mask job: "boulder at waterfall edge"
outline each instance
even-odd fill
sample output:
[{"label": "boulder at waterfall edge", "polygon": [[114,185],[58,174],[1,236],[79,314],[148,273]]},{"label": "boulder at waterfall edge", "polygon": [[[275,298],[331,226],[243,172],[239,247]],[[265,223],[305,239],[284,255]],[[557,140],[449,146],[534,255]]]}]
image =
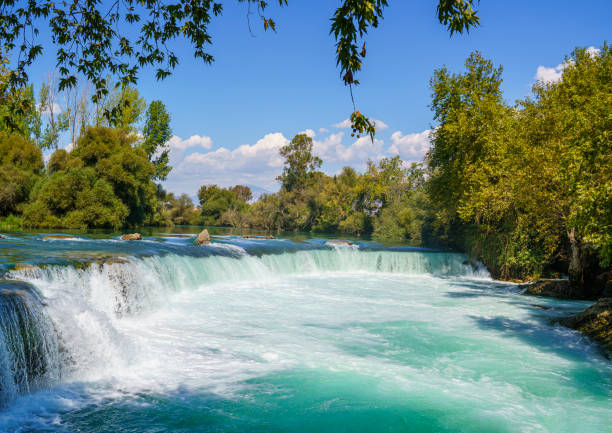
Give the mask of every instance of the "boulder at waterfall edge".
[{"label": "boulder at waterfall edge", "polygon": [[199,246],[202,245],[209,244],[210,242],[210,235],[207,229],[205,229],[199,233],[195,242],[195,244]]},{"label": "boulder at waterfall edge", "polygon": [[121,236],[121,240],[127,241],[142,240],[142,238],[141,234],[137,233],[133,233],[131,234],[125,234]]}]

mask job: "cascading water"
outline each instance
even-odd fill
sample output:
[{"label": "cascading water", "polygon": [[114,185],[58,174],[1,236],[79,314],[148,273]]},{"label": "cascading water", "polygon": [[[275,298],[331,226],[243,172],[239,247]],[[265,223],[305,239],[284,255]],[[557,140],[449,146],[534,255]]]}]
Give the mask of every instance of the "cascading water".
[{"label": "cascading water", "polygon": [[33,391],[50,384],[57,383],[60,378],[60,354],[54,327],[44,311],[43,306],[28,284],[12,281],[0,281],[0,407],[20,394]]},{"label": "cascading water", "polygon": [[[40,266],[9,268],[4,276],[21,282],[25,294],[0,296],[0,307],[10,304],[11,318],[1,309],[0,363],[5,413],[0,408],[0,431],[161,431],[184,432],[300,431],[483,432],[605,432],[603,419],[612,412],[606,402],[612,390],[612,369],[589,343],[573,332],[550,324],[550,319],[584,308],[585,303],[542,300],[551,310],[535,309],[512,285],[491,281],[486,270],[467,262],[461,254],[378,247],[336,246],[256,240],[228,240],[197,248],[175,238],[170,246],[157,241],[123,245],[112,241],[85,242],[53,241],[44,245],[74,248],[74,257],[98,248],[114,251],[122,245],[128,254],[110,261],[107,256],[86,265],[57,256]],[[18,314],[26,318],[35,336],[30,365],[6,355],[6,335],[21,335]],[[582,416],[560,423],[555,420],[569,410]],[[16,371],[30,371],[26,381]]]}]

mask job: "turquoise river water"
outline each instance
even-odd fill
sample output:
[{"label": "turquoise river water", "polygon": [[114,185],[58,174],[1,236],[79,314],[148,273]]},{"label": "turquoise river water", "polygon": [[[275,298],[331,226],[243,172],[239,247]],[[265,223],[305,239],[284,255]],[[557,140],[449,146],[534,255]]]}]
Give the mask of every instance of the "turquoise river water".
[{"label": "turquoise river water", "polygon": [[215,236],[209,246],[193,247],[194,235],[156,234],[135,242],[121,242],[117,236],[76,235],[58,239],[39,234],[5,234],[0,246],[0,432],[483,432],[612,433],[612,364],[582,335],[553,323],[555,319],[584,309],[590,303],[523,296],[516,285],[492,280],[484,268],[471,266],[461,254],[361,242],[344,246],[325,239],[249,239],[233,235]]}]

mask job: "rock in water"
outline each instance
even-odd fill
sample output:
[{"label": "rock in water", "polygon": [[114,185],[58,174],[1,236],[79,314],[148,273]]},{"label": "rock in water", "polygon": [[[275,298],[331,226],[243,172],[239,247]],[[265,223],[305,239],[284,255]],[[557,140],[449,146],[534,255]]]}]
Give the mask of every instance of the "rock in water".
[{"label": "rock in water", "polygon": [[612,298],[601,298],[594,304],[579,314],[559,320],[560,324],[579,331],[601,345],[608,357],[612,357]]},{"label": "rock in water", "polygon": [[207,229],[203,229],[199,234],[195,242],[196,245],[202,245],[209,244],[210,242],[210,237],[209,233]]},{"label": "rock in water", "polygon": [[564,299],[585,299],[581,295],[571,284],[569,280],[557,279],[542,279],[530,283],[519,286],[520,288],[525,289],[524,294],[527,295],[543,296]]},{"label": "rock in water", "polygon": [[125,234],[121,236],[121,240],[127,241],[142,240],[142,238],[141,234],[137,233],[133,233],[131,234]]}]

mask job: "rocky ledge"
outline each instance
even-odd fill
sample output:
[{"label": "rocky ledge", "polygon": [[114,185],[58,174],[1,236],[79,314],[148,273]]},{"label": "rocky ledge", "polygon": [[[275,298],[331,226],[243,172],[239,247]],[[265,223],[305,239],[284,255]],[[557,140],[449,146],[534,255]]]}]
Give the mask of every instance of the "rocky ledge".
[{"label": "rocky ledge", "polygon": [[608,358],[612,358],[612,298],[601,298],[594,304],[579,314],[559,320],[559,324],[579,331],[595,342],[599,343]]},{"label": "rocky ledge", "polygon": [[543,296],[564,299],[584,299],[583,294],[575,289],[572,285],[569,280],[563,279],[543,279],[521,285],[520,288],[524,290],[525,295]]}]

